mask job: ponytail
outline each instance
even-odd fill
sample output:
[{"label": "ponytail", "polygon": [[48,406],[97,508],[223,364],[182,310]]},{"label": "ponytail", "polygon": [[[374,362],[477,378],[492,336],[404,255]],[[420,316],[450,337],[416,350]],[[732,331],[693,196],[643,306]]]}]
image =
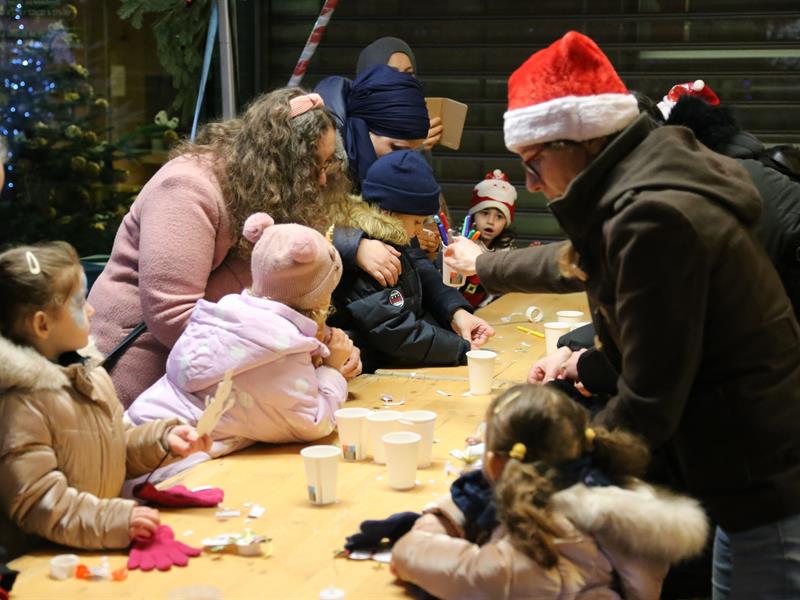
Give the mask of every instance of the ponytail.
[{"label": "ponytail", "polygon": [[495,489],[498,517],[508,530],[513,544],[520,550],[545,568],[554,567],[559,560],[552,538],[559,535],[560,531],[552,521],[546,508],[554,491],[551,469],[544,463],[523,463],[516,459],[511,458],[504,467],[503,474]]}]

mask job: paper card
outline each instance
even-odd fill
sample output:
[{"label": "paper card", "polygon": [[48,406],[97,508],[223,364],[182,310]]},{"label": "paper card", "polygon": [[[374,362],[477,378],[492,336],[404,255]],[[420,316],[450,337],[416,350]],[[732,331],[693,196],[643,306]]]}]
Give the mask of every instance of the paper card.
[{"label": "paper card", "polygon": [[452,149],[457,150],[460,146],[464,126],[468,109],[466,104],[448,98],[438,97],[425,98],[429,114],[429,118],[440,117],[442,121],[443,127],[442,135],[439,144]]},{"label": "paper card", "polygon": [[234,405],[236,396],[231,393],[233,385],[232,382],[232,371],[228,370],[225,374],[217,389],[214,398],[206,398],[206,408],[197,423],[196,428],[198,435],[202,435],[209,434],[213,431],[222,415]]}]

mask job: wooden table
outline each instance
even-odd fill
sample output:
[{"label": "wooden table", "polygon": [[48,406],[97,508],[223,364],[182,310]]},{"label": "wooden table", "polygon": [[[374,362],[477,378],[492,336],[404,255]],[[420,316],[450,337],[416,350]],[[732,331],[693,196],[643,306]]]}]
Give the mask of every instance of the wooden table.
[{"label": "wooden table", "polygon": [[[380,407],[384,393],[406,403],[396,410],[426,409],[438,412],[432,466],[418,470],[418,487],[401,493],[388,488],[385,466],[369,462],[339,463],[338,503],[321,507],[311,505],[306,498],[304,469],[299,451],[304,445],[256,446],[233,455],[198,465],[169,483],[182,483],[190,488],[203,485],[219,486],[225,490],[224,507],[242,510],[242,516],[222,522],[214,518],[215,509],[162,510],[162,522],[172,527],[178,539],[196,547],[203,538],[222,533],[243,531],[246,527],[273,539],[273,556],[249,558],[225,554],[205,554],[190,560],[188,567],[162,572],[131,571],[124,582],[70,580],[57,582],[49,578],[49,559],[60,551],[56,550],[27,555],[11,563],[20,573],[13,591],[14,599],[87,598],[166,598],[171,590],[189,585],[210,585],[220,589],[226,599],[250,598],[317,599],[320,590],[331,585],[345,589],[348,599],[407,598],[404,587],[394,582],[387,565],[334,558],[334,554],[366,518],[383,518],[397,511],[421,509],[431,499],[447,493],[454,476],[445,472],[448,461],[459,466],[448,451],[464,447],[464,440],[482,420],[491,396],[464,395],[468,389],[466,367],[443,369],[404,370],[391,374],[362,376],[351,382],[349,406]],[[495,376],[495,391],[524,380],[531,363],[543,353],[543,340],[516,331],[517,313],[534,303],[544,309],[547,320],[559,309],[586,309],[582,295],[551,296],[511,294],[480,311],[499,333],[488,345],[500,353]],[[99,565],[101,556],[107,555],[112,569],[125,565],[127,552],[79,552],[85,565]],[[245,525],[246,503],[258,503],[266,508],[265,515]],[[337,443],[336,433],[316,443]],[[512,315],[510,324],[500,319]]]}]

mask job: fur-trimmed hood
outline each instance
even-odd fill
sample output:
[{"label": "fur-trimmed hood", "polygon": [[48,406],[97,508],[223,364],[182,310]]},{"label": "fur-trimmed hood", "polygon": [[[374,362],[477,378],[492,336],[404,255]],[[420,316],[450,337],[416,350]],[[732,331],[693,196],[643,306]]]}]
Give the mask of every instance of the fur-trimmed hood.
[{"label": "fur-trimmed hood", "polygon": [[62,369],[56,364],[50,361],[34,348],[18,345],[0,335],[0,394],[4,393],[11,388],[34,391],[45,390],[57,390],[69,384],[69,379]]},{"label": "fur-trimmed hood", "polygon": [[594,536],[602,546],[610,547],[624,554],[661,562],[675,563],[699,554],[707,542],[709,527],[706,515],[697,501],[689,497],[674,494],[637,481],[627,489],[615,486],[603,487],[588,487],[582,484],[575,485],[553,495],[551,501],[554,509],[567,517],[577,528]]},{"label": "fur-trimmed hood", "polygon": [[368,237],[399,246],[407,246],[410,242],[410,238],[398,221],[389,215],[382,213],[378,207],[370,205],[359,196],[351,196],[343,198],[330,206],[330,213],[333,219],[333,224],[337,226],[353,227],[362,230]]}]

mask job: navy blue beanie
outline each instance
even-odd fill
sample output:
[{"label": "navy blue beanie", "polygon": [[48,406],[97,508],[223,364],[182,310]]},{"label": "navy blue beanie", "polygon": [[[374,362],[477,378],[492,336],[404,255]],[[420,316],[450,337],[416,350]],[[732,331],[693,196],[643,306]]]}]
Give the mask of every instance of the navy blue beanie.
[{"label": "navy blue beanie", "polygon": [[409,150],[401,150],[388,153],[380,158],[369,168],[361,186],[362,196],[369,203],[376,204],[382,209],[403,214],[422,215],[433,215],[439,211],[439,197],[441,189],[434,177],[433,171],[420,152]]}]

